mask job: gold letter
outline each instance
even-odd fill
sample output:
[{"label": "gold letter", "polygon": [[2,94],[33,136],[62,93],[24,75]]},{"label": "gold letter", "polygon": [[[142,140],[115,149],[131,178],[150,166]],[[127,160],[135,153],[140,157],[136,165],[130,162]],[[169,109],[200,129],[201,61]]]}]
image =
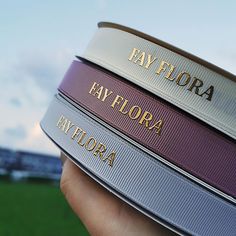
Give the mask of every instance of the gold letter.
[{"label": "gold letter", "polygon": [[117,95],[111,106],[114,108],[115,104],[120,104],[120,103],[123,99],[123,97],[122,97],[118,95]]},{"label": "gold letter", "polygon": [[[153,116],[152,115],[152,114],[147,111],[145,111],[139,122],[140,125],[142,125],[144,120],[145,120],[145,125],[148,129],[149,125],[149,121],[151,121]],[[150,117],[145,117],[148,116]]]},{"label": "gold letter", "polygon": [[106,150],[106,145],[105,145],[101,143],[99,143],[96,149],[93,154],[95,155],[93,156],[97,156],[99,153],[99,156],[102,160],[103,156],[103,155]]},{"label": "gold letter", "polygon": [[199,95],[199,96],[203,96],[204,94],[208,95],[207,100],[211,101],[213,94],[214,90],[214,86],[210,86],[204,93],[200,94]]},{"label": "gold letter", "polygon": [[134,63],[138,63],[136,62],[140,61],[139,65],[142,66],[143,66],[145,57],[145,52],[142,52],[134,61]]},{"label": "gold letter", "polygon": [[99,86],[101,87],[97,89],[97,91],[92,95],[95,96],[96,96],[97,93],[97,98],[100,99],[103,89],[103,86]]},{"label": "gold letter", "polygon": [[170,65],[170,69],[166,76],[164,77],[167,79],[171,81],[172,81],[176,78],[171,78],[171,76],[173,73],[175,69],[175,65],[174,67],[171,63]]},{"label": "gold letter", "polygon": [[127,115],[128,111],[123,112],[125,111],[123,111],[125,107],[128,102],[128,100],[126,99],[119,110],[119,112],[120,112],[125,115],[126,113]]},{"label": "gold letter", "polygon": [[194,90],[192,89],[195,88],[195,94],[199,95],[199,87],[202,87],[203,85],[203,81],[199,79],[195,78],[194,79],[194,80],[191,86],[190,86],[188,90],[190,91]]},{"label": "gold letter", "polygon": [[105,88],[104,97],[103,95],[102,101],[104,102],[106,98],[112,94],[114,92],[110,91],[109,93],[107,88]]},{"label": "gold letter", "polygon": [[[191,78],[189,73],[185,72],[181,72],[177,77],[176,82],[179,86],[185,86],[189,83],[190,79]],[[180,84],[180,80],[182,79],[185,74],[186,76],[186,82],[185,80],[184,84]]]},{"label": "gold letter", "polygon": [[164,61],[162,61],[159,68],[156,72],[156,74],[160,75],[161,72],[166,70],[165,64],[166,65],[167,65],[169,68],[170,64]]},{"label": "gold letter", "polygon": [[71,121],[68,121],[66,130],[65,131],[66,135],[68,132],[74,125]]},{"label": "gold letter", "polygon": [[82,132],[82,129],[80,127],[76,127],[75,131],[74,132],[71,137],[72,140],[76,139],[74,138],[77,137],[80,132]]},{"label": "gold letter", "polygon": [[114,152],[111,153],[106,157],[101,160],[105,161],[107,160],[110,162],[108,164],[112,167],[113,167],[113,163],[115,159],[116,155],[116,152],[112,151]]},{"label": "gold letter", "polygon": [[156,132],[159,136],[161,134],[161,130],[163,125],[163,120],[160,120],[153,125],[154,126],[149,127],[149,130],[153,130],[151,129],[156,128]]},{"label": "gold letter", "polygon": [[81,143],[86,135],[86,132],[82,130],[82,134],[78,140],[77,142],[80,146],[84,146],[84,142],[83,144]]},{"label": "gold letter", "polygon": [[66,118],[62,115],[61,115],[58,121],[56,126],[60,128],[61,127],[61,123],[63,123],[65,119]]},{"label": "gold letter", "polygon": [[98,89],[96,88],[100,85],[98,83],[94,82],[89,92],[89,94],[92,94],[92,90],[94,92]]},{"label": "gold letter", "polygon": [[148,60],[145,66],[145,67],[147,70],[150,66],[157,58],[155,56],[152,60],[152,55],[148,54]]},{"label": "gold letter", "polygon": [[[92,151],[95,147],[97,142],[94,137],[90,137],[85,144],[85,149],[89,151]],[[90,148],[89,145],[92,139],[93,143],[92,144]]]},{"label": "gold letter", "polygon": [[[132,106],[128,114],[130,118],[134,120],[138,118],[140,116],[141,112],[141,107],[137,106],[133,106],[133,108]],[[138,109],[136,115],[132,117],[132,114],[135,108],[137,108]]]},{"label": "gold letter", "polygon": [[66,128],[68,120],[68,119],[63,116],[61,116],[57,124],[57,125],[59,128],[60,129],[64,132]]},{"label": "gold letter", "polygon": [[129,58],[127,59],[130,61],[135,57],[137,56],[140,51],[141,50],[136,49],[138,48],[133,48],[133,50]]}]

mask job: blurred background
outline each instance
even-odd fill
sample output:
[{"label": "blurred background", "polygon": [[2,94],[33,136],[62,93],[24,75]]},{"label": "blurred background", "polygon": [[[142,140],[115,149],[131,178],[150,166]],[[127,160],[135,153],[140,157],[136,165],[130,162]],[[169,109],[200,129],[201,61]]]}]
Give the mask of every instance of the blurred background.
[{"label": "blurred background", "polygon": [[204,59],[236,75],[236,2],[232,0],[224,1],[203,0],[195,1],[188,0],[170,1],[132,1],[91,0],[65,1],[58,1],[54,0],[46,1],[13,0],[4,1],[0,0],[0,143],[0,235],[88,235],[85,228],[66,203],[59,189],[59,182],[61,171],[61,164],[59,160],[59,150],[45,137],[39,126],[39,122],[44,114],[58,86],[75,55],[80,55],[95,32],[99,21],[109,21],[121,24],[144,32],[165,41]]}]

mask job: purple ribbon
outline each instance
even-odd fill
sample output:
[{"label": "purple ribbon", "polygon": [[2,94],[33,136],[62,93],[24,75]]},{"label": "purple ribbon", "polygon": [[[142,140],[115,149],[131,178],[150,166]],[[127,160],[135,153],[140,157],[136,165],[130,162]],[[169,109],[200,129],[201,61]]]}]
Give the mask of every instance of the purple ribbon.
[{"label": "purple ribbon", "polygon": [[147,92],[115,75],[100,68],[92,64],[88,64],[74,60],[59,87],[59,91],[103,120],[110,125],[145,147],[199,179],[235,198],[236,194],[236,146],[233,140],[227,138],[201,122],[184,113],[163,101],[159,98],[151,95]]}]

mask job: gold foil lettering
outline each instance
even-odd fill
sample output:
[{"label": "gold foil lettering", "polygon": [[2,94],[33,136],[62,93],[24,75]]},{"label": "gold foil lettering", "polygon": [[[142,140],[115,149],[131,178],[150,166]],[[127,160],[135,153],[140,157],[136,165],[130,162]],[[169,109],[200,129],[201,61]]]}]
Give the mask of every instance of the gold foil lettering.
[{"label": "gold foil lettering", "polygon": [[62,115],[61,115],[56,125],[58,128],[61,124],[65,119],[66,118]]},{"label": "gold foil lettering", "polygon": [[103,158],[102,160],[104,161],[108,160],[108,164],[112,167],[113,167],[113,164],[116,157],[116,152],[112,151],[114,152],[111,152],[108,156]]},{"label": "gold foil lettering", "polygon": [[141,52],[143,53],[140,53],[138,57],[134,60],[134,63],[140,62],[138,64],[141,66],[143,66],[145,57],[145,52]]},{"label": "gold foil lettering", "polygon": [[77,142],[80,146],[84,146],[85,143],[82,143],[82,142],[84,139],[86,135],[86,133],[83,129],[82,132],[82,134],[77,141]]},{"label": "gold foil lettering", "polygon": [[124,98],[118,95],[117,95],[113,102],[111,106],[114,108],[116,104],[120,104],[120,103]]},{"label": "gold foil lettering", "polygon": [[[93,95],[93,96],[98,97],[96,98],[100,99],[103,91],[103,86],[100,86]],[[96,95],[97,95],[98,96],[96,96]]]},{"label": "gold foil lettering", "polygon": [[89,94],[93,94],[91,93],[94,92],[98,89],[96,88],[100,85],[98,83],[94,82],[89,92]]},{"label": "gold foil lettering", "polygon": [[66,135],[68,132],[74,125],[71,121],[67,119],[62,115],[59,119],[56,126],[60,128],[58,129],[60,129],[65,132]]},{"label": "gold foil lettering", "polygon": [[89,151],[92,151],[95,147],[97,142],[94,137],[88,137],[90,138],[86,141],[85,145],[85,149]]},{"label": "gold foil lettering", "polygon": [[102,160],[103,156],[104,152],[105,154],[106,149],[106,145],[101,143],[99,143],[96,149],[93,154],[94,154],[94,156],[100,155],[99,156]]},{"label": "gold foil lettering", "polygon": [[[165,73],[164,78],[170,80],[168,81],[173,81],[175,80],[177,86],[186,87],[187,90],[201,97],[203,97],[203,95],[206,95],[206,100],[211,101],[213,96],[214,90],[214,86],[211,85],[211,86],[204,90],[203,89],[204,84],[203,81],[194,77],[192,78],[194,79],[192,83],[190,83],[192,77],[191,74],[185,71],[178,73],[177,77],[175,79],[174,73],[176,70],[176,66],[175,66],[170,63],[166,61],[162,60],[160,63],[159,67],[156,69],[155,74],[160,75],[161,73]],[[146,69],[149,69],[152,64],[157,60],[157,59],[158,58],[151,54],[147,54],[147,53],[137,48],[133,48],[128,58],[128,60],[133,62],[134,63],[139,65]],[[189,87],[186,85],[190,84],[190,86]],[[146,120],[145,123],[147,123]]]},{"label": "gold foil lettering", "polygon": [[102,100],[104,102],[106,98],[112,94],[113,92],[114,91],[109,91],[106,87],[104,93]]},{"label": "gold foil lettering", "polygon": [[[104,89],[104,87],[99,85],[98,83],[94,82],[92,86],[89,91],[89,95],[90,94],[96,97],[100,100],[104,102],[108,96],[110,96],[113,92],[108,90],[107,88]],[[104,90],[104,94],[103,91],[103,89]]]},{"label": "gold foil lettering", "polygon": [[74,140],[79,134],[80,133],[82,132],[82,129],[78,127],[77,126],[74,132],[71,137],[72,140]]},{"label": "gold foil lettering", "polygon": [[156,130],[156,132],[159,136],[161,133],[161,132],[163,125],[163,120],[160,120],[153,125],[154,126],[149,127],[149,130],[152,130],[154,127]]},{"label": "gold foil lettering", "polygon": [[[129,111],[128,115],[131,119],[135,120],[136,119],[140,116],[142,109],[141,111],[141,107],[137,106],[132,106],[130,110]],[[136,115],[134,111],[137,110],[136,111]],[[134,115],[133,113],[134,112]]]},{"label": "gold foil lettering", "polygon": [[[141,117],[142,112],[142,108],[139,106],[135,105],[130,108],[129,110],[128,105],[129,100],[128,99],[124,99],[122,96],[118,95],[117,94],[111,105],[112,108],[116,109],[117,106],[120,107],[118,111],[124,115],[128,115],[128,116],[131,120],[135,120],[139,118],[141,116],[139,123],[140,125],[144,124],[144,127],[148,129],[148,130],[157,129],[157,131],[156,133],[160,134],[160,131],[158,131],[162,126],[158,123],[153,124],[155,125],[150,126],[150,122],[153,118],[153,116],[150,112],[146,111],[144,112],[142,116]],[[108,95],[112,93],[109,93],[107,88],[104,87],[99,85],[100,87],[101,88],[106,91],[105,94],[106,98]]]},{"label": "gold foil lettering", "polygon": [[[176,82],[179,86],[185,86],[189,83],[191,76],[190,78],[190,74],[184,71],[185,72],[181,72],[177,77]],[[182,79],[184,76],[185,80],[186,81],[182,81],[183,83],[182,84],[180,83]]]},{"label": "gold foil lettering", "polygon": [[60,129],[63,131],[67,128],[66,127],[68,120],[63,116],[61,116],[58,121],[57,124],[57,125],[59,128]]},{"label": "gold foil lettering", "polygon": [[[72,134],[71,137],[72,140],[78,139],[76,141],[81,147],[90,152],[91,151],[95,150],[93,153],[94,156],[99,156],[101,160],[105,162],[108,161],[108,165],[112,167],[113,167],[114,161],[116,157],[116,152],[114,151],[109,154],[105,157],[104,156],[104,155],[107,150],[106,145],[101,143],[98,143],[96,139],[93,137],[89,137],[85,139],[87,133],[81,128],[77,126]],[[62,130],[64,134],[67,134],[74,126],[74,124],[68,119],[62,115],[61,115],[58,120],[56,124],[57,127]]]},{"label": "gold foil lettering", "polygon": [[195,94],[199,95],[199,88],[203,86],[203,81],[199,79],[195,78],[194,79],[194,80],[191,85],[191,86],[187,89],[192,92],[195,87]]},{"label": "gold foil lettering", "polygon": [[165,78],[171,81],[172,81],[176,78],[172,77],[171,77],[176,67],[171,64],[170,65],[170,69],[166,75]]},{"label": "gold foil lettering", "polygon": [[210,101],[211,101],[213,94],[214,90],[214,86],[210,86],[206,91],[201,94],[199,94],[199,96],[203,96],[204,94],[208,95],[206,99]]},{"label": "gold foil lettering", "polygon": [[152,55],[148,54],[148,60],[145,66],[145,67],[147,70],[150,66],[157,58],[155,57],[152,58]]},{"label": "gold foil lettering", "polygon": [[140,51],[141,50],[136,49],[138,48],[133,48],[132,53],[131,53],[129,58],[127,59],[130,61],[137,56]]},{"label": "gold foil lettering", "polygon": [[141,124],[142,125],[145,120],[145,127],[147,127],[148,129],[149,125],[149,121],[151,121],[153,116],[150,112],[146,111],[145,111],[142,116],[139,122],[139,124]]},{"label": "gold foil lettering", "polygon": [[125,115],[126,113],[127,115],[128,111],[123,111],[128,102],[128,100],[126,99],[119,110],[119,112],[120,112]]},{"label": "gold foil lettering", "polygon": [[156,70],[156,74],[160,75],[161,72],[165,72],[166,70],[166,66],[165,68],[166,64],[169,68],[170,64],[168,62],[162,61],[161,62],[161,63],[157,71]]},{"label": "gold foil lettering", "polygon": [[65,133],[67,134],[69,130],[73,127],[74,127],[74,124],[70,121],[67,122],[67,128],[66,126]]}]

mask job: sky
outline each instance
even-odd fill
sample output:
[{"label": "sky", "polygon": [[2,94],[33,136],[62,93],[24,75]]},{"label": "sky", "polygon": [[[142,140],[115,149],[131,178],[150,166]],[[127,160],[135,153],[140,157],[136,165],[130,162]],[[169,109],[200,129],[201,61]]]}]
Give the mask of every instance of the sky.
[{"label": "sky", "polygon": [[41,131],[39,124],[58,86],[71,62],[75,59],[74,55],[81,55],[95,32],[97,28],[97,23],[101,21],[107,21],[121,24],[138,30],[156,37],[208,61],[236,75],[236,1],[231,0],[225,1],[202,0],[194,1],[190,0],[166,1],[160,0],[140,1],[88,0],[84,1],[80,0],[74,1],[56,0],[27,1],[29,0],[14,1],[10,0],[6,1],[0,0],[0,82],[1,86],[0,111],[0,146],[14,149],[27,150],[52,154],[59,154],[58,150]]}]

